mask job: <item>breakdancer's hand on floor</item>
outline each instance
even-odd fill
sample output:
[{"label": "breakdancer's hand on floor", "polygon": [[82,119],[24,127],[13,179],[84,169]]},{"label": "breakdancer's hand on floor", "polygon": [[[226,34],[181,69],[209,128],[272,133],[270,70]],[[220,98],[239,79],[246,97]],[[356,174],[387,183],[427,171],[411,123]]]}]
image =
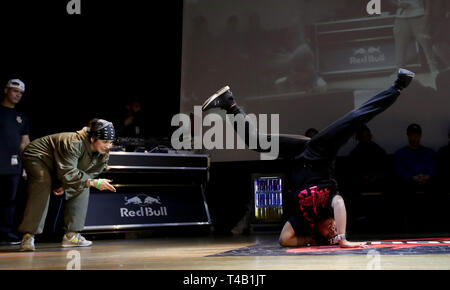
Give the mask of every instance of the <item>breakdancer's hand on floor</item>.
[{"label": "breakdancer's hand on floor", "polygon": [[344,239],[339,242],[339,246],[342,248],[362,248],[367,247],[367,243],[365,242],[351,242],[345,239]]}]

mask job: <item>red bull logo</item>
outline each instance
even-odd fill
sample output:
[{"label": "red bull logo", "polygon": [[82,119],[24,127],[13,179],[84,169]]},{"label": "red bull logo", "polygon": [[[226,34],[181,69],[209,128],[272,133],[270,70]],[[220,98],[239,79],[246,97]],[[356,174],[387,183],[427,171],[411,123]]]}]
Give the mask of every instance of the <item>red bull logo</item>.
[{"label": "red bull logo", "polygon": [[125,207],[120,208],[120,217],[141,217],[162,216],[167,216],[167,208],[164,206],[160,206],[158,210],[149,206],[152,205],[162,205],[162,203],[159,196],[155,197],[157,198],[145,194],[141,194],[131,197],[125,196],[124,199],[124,206],[139,206],[139,209],[132,209]]},{"label": "red bull logo", "polygon": [[165,207],[161,207],[158,209],[154,209],[150,207],[141,207],[140,209],[136,210],[131,210],[127,208],[120,208],[120,213],[121,217],[143,217],[162,216],[167,216],[167,208]]},{"label": "red bull logo", "polygon": [[136,196],[129,198],[125,196],[125,205],[130,205],[128,204],[137,205],[146,205],[157,204],[161,204],[161,202],[159,196],[156,198],[143,194]]},{"label": "red bull logo", "polygon": [[349,63],[353,65],[369,64],[382,62],[386,61],[386,58],[380,46],[374,47],[376,46],[372,46],[365,48],[366,47],[362,47],[355,49],[353,49],[353,54],[349,59]]}]

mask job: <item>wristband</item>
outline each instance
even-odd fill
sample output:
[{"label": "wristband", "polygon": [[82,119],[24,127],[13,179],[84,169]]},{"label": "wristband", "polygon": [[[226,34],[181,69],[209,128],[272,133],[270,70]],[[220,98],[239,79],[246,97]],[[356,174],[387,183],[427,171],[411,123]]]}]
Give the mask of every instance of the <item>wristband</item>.
[{"label": "wristband", "polygon": [[97,182],[96,188],[99,189],[100,189],[101,183],[102,183],[102,179],[98,179]]}]

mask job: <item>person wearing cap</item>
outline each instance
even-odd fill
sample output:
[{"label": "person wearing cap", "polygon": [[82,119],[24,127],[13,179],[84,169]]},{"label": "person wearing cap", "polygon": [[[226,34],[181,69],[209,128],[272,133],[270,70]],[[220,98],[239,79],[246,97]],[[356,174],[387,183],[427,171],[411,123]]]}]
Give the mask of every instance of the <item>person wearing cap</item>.
[{"label": "person wearing cap", "polygon": [[395,152],[396,167],[398,175],[405,182],[421,186],[429,184],[430,180],[435,174],[435,168],[434,151],[430,148],[421,145],[422,129],[420,125],[414,123],[409,125],[407,129],[408,145],[400,149]]},{"label": "person wearing cap", "polygon": [[[400,210],[409,222],[405,226],[411,225],[416,229],[428,228],[434,224],[431,221],[436,214],[434,201],[436,192],[435,189],[435,152],[430,148],[421,145],[422,129],[420,125],[412,123],[408,126],[407,130],[408,144],[396,151],[394,155],[396,171],[398,176],[397,183],[397,195],[393,198],[397,200],[393,203],[399,206]],[[420,217],[416,213],[420,213]]]},{"label": "person wearing cap", "polygon": [[4,97],[0,104],[0,182],[1,186],[0,191],[0,242],[8,244],[18,244],[20,241],[15,232],[14,225],[15,198],[21,175],[21,167],[20,153],[29,142],[29,125],[28,118],[22,113],[17,111],[15,107],[21,100],[25,90],[25,85],[20,79],[12,79],[7,82],[4,91]]},{"label": "person wearing cap", "polygon": [[115,132],[112,123],[102,119],[93,119],[88,126],[77,132],[59,133],[39,138],[31,142],[24,150],[22,154],[23,163],[28,175],[28,198],[22,222],[19,227],[19,231],[24,234],[21,245],[21,251],[35,251],[34,236],[43,232],[44,226],[49,204],[50,194],[64,195],[64,215],[65,233],[62,243],[62,247],[83,247],[93,244],[78,233],[83,230],[88,206],[90,187],[95,187],[100,190],[107,190],[115,192],[115,188],[110,184],[111,180],[95,178],[108,166],[109,150],[115,137]]},{"label": "person wearing cap", "polygon": [[349,152],[350,174],[352,181],[352,189],[356,192],[378,190],[383,190],[385,184],[386,184],[389,173],[387,165],[389,161],[387,153],[380,145],[373,141],[372,133],[370,129],[367,125],[363,125],[355,132],[355,138],[358,142],[356,146]]}]

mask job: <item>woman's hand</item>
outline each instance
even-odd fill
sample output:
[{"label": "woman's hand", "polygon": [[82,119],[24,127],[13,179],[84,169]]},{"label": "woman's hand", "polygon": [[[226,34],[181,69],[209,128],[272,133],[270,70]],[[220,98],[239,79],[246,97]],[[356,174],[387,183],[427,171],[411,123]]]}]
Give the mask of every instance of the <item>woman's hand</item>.
[{"label": "woman's hand", "polygon": [[110,184],[112,181],[113,180],[105,179],[95,179],[90,182],[90,186],[99,189],[100,191],[107,190],[114,192],[116,192],[116,191],[115,187]]}]

